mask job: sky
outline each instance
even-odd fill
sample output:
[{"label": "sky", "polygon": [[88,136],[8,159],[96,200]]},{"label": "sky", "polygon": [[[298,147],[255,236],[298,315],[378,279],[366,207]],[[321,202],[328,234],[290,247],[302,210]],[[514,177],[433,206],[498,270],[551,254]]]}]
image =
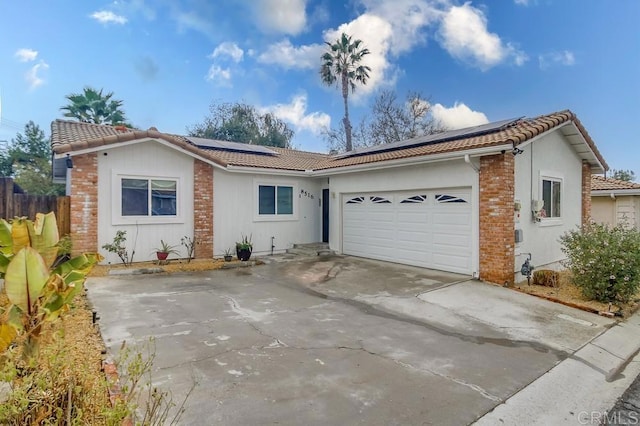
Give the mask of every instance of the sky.
[{"label": "sky", "polygon": [[478,1],[432,0],[157,0],[76,1],[70,0],[0,0],[0,141],[13,139],[31,119],[49,134],[51,121],[61,117],[66,96],[89,86],[109,92],[122,101],[128,119],[139,129],[154,126],[164,132],[183,134],[206,115],[212,102],[243,102],[278,115],[296,132],[292,144],[299,150],[328,152],[322,129],[337,127],[344,114],[341,92],[335,87],[324,86],[319,77],[320,56],[343,31],[362,41],[370,53],[362,63],[371,67],[370,79],[350,96],[350,112],[353,124],[370,111],[370,104],[379,90],[393,89],[402,100],[408,92],[418,92],[430,101],[434,117],[450,129],[523,116],[531,117],[566,109],[575,112],[612,168],[629,169],[640,175],[640,139],[635,130],[640,119],[640,0],[490,0]]}]

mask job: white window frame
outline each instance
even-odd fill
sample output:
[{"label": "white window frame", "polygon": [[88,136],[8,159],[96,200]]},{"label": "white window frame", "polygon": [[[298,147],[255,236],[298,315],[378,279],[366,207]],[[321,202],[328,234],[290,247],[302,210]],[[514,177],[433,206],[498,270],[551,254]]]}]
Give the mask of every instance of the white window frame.
[{"label": "white window frame", "polygon": [[[281,180],[254,180],[254,204],[253,208],[254,214],[254,221],[258,222],[265,221],[291,221],[298,220],[298,212],[299,204],[298,200],[300,197],[299,188],[296,182]],[[277,187],[292,187],[292,204],[293,214],[259,214],[259,186],[271,186],[276,187],[276,210],[277,208]]]},{"label": "white window frame", "polygon": [[[163,176],[137,175],[112,172],[112,198],[111,202],[112,210],[112,225],[149,224],[163,224],[184,223],[183,210],[182,205],[183,194],[185,190],[182,178],[174,176]],[[156,216],[150,215],[132,215],[122,216],[122,179],[136,179],[152,181],[153,180],[167,180],[176,182],[176,215],[160,215]]]},{"label": "white window frame", "polygon": [[[560,183],[560,216],[554,217],[549,216],[551,213],[551,206],[544,206],[547,217],[540,218],[539,226],[551,226],[560,225],[563,223],[563,219],[565,212],[565,189],[564,176],[560,173],[549,171],[540,171],[539,182],[539,199],[543,200],[543,181],[557,182]],[[553,201],[553,192],[551,195]]]}]

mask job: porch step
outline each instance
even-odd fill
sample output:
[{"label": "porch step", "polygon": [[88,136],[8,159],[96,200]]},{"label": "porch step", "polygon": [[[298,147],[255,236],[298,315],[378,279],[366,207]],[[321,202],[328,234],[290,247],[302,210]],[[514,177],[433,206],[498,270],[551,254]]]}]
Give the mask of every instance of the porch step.
[{"label": "porch step", "polygon": [[316,256],[333,255],[336,253],[330,249],[328,243],[309,243],[307,244],[294,244],[293,248],[288,249],[285,251],[289,254],[292,254],[300,256]]}]

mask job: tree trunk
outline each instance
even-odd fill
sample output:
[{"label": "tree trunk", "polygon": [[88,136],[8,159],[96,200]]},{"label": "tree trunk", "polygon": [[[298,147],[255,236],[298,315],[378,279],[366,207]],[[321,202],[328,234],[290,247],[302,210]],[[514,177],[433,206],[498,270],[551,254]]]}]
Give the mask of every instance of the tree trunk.
[{"label": "tree trunk", "polygon": [[348,77],[346,73],[342,73],[342,92],[344,103],[345,114],[343,122],[345,128],[346,142],[346,152],[352,151],[352,131],[350,122],[349,118],[348,105],[348,87],[349,89]]}]

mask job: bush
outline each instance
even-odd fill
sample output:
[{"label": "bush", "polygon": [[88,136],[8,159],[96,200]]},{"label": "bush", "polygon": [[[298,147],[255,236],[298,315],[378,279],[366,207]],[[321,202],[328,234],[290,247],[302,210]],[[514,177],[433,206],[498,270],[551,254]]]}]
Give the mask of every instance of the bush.
[{"label": "bush", "polygon": [[590,223],[581,228],[565,233],[561,238],[562,250],[568,257],[564,264],[571,272],[573,283],[578,286],[586,297],[603,302],[628,302],[638,289],[640,276],[640,232],[636,229],[620,225],[613,227],[604,224]]}]

